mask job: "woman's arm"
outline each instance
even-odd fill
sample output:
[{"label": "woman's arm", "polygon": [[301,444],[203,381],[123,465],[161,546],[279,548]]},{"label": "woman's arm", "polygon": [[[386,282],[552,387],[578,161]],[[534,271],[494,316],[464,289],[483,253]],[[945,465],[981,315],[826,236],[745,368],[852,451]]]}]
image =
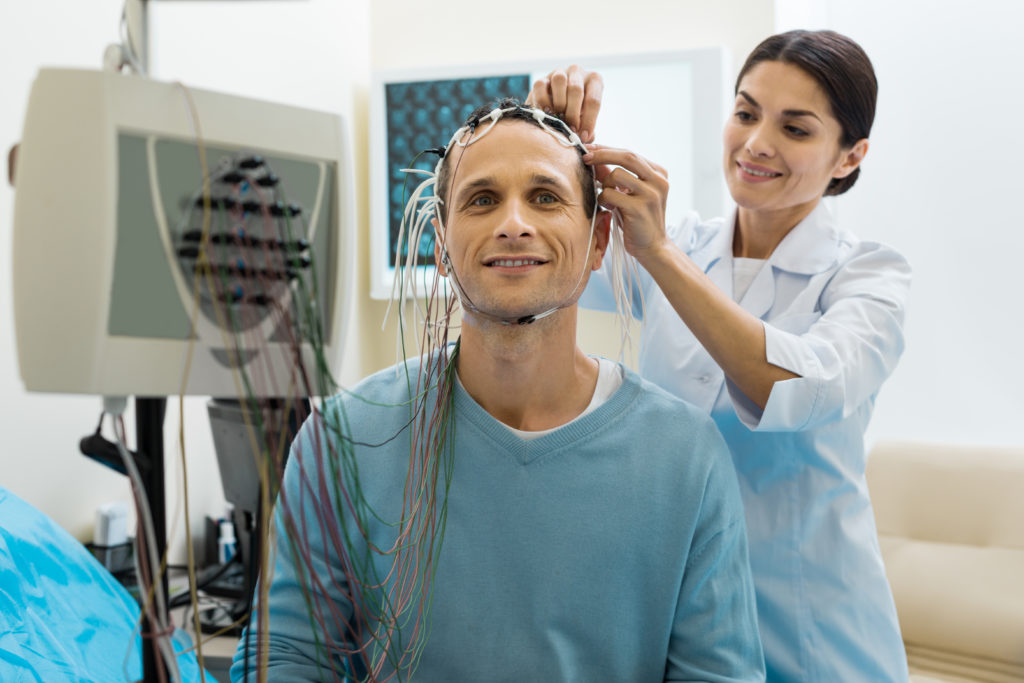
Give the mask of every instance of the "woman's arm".
[{"label": "woman's arm", "polygon": [[599,199],[601,206],[617,212],[623,230],[625,249],[647,270],[675,311],[728,377],[750,399],[764,410],[775,382],[800,376],[768,362],[763,322],[731,300],[685,253],[668,238],[665,228],[665,204],[669,187],[666,173],[663,168],[629,151],[593,145],[585,159],[596,167],[598,178],[604,186]]}]

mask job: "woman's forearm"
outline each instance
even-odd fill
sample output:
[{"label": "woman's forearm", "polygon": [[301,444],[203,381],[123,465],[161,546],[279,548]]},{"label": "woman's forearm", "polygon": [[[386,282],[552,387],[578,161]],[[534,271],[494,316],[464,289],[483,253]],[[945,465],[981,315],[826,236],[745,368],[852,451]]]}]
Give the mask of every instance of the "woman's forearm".
[{"label": "woman's forearm", "polygon": [[684,253],[670,241],[664,240],[661,244],[643,253],[636,254],[637,259],[653,278],[675,311],[732,382],[750,399],[763,409],[766,405],[774,383],[799,376],[767,362],[765,333],[762,322],[733,301]]}]

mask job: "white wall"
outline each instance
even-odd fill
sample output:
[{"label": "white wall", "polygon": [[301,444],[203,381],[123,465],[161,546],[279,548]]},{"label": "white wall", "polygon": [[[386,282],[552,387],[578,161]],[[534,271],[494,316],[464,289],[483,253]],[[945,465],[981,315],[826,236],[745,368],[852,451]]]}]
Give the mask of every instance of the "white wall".
[{"label": "white wall", "polygon": [[1019,210],[1024,139],[1021,135],[1020,114],[1024,109],[1022,84],[1024,5],[1013,0],[916,0],[900,2],[828,0],[826,26],[847,34],[862,44],[873,61],[880,83],[879,106],[869,154],[856,188],[838,200],[838,218],[863,237],[891,243],[909,257],[914,273],[905,357],[880,396],[869,437],[915,438],[968,443],[1024,445],[1024,397],[1019,389],[1024,379],[1024,307],[1020,294],[1020,258],[1024,251],[1024,221]]},{"label": "white wall", "polygon": [[[586,68],[586,56],[660,52],[725,45],[735,67],[759,41],[773,31],[773,3],[766,0],[637,0],[630,3],[603,3],[590,0],[526,0],[489,6],[473,0],[447,0],[433,3],[414,0],[373,0],[371,13],[371,65],[373,69],[420,68],[430,66],[536,60],[550,60],[552,67],[567,66],[569,60],[579,59]],[[619,356],[618,324],[612,315],[581,310],[578,342],[584,350],[611,358]],[[367,353],[366,359],[382,367],[394,361],[393,345],[382,345],[378,354]],[[651,114],[650,104],[657,105],[657,93],[651,93],[649,101],[637,106],[645,117]],[[655,110],[662,122],[671,122],[671,112]],[[635,367],[635,348],[625,359]],[[605,92],[606,99],[615,97],[615,92]]]},{"label": "white wall", "polygon": [[[1013,30],[1024,24],[1024,7],[1012,2],[933,3],[862,0],[855,7],[833,0],[822,3],[749,0],[638,0],[612,14],[585,0],[556,3],[527,0],[493,9],[465,0],[428,3],[405,0],[330,0],[154,3],[153,71],[160,78],[352,115],[360,205],[359,294],[345,373],[346,382],[392,362],[393,331],[378,332],[384,306],[366,297],[366,92],[370,69],[545,58],[557,65],[570,56],[726,45],[736,66],[760,38],[794,23],[845,31],[863,44],[876,64],[881,83],[880,106],[869,157],[857,188],[837,202],[838,217],[865,238],[886,240],[907,254],[916,269],[906,356],[881,395],[869,436],[1021,444],[1024,401],[1015,390],[1022,379],[1020,304],[1012,277],[1024,238],[1015,206],[1018,166],[1024,150],[1014,122],[1024,105],[1018,77],[1024,49]],[[94,428],[101,407],[97,398],[27,394],[22,388],[16,365],[13,330],[9,321],[0,332],[0,423],[6,440],[0,452],[0,484],[35,504],[82,539],[89,539],[95,506],[112,499],[127,499],[125,480],[78,455],[77,440]],[[5,5],[0,22],[0,152],[18,139],[30,81],[39,65],[99,66],[104,45],[116,40],[121,0],[43,0]],[[220,486],[202,400],[186,401],[186,427],[193,516],[220,511]],[[0,186],[0,263],[10,264],[12,190]],[[598,341],[609,322],[595,315],[583,318],[581,343],[592,350],[613,354]],[[0,278],[0,320],[13,321],[9,276]],[[166,427],[169,459],[176,453],[177,404],[171,401]],[[74,330],[57,330],[71,345]],[[177,558],[183,547],[178,523]]]},{"label": "white wall", "polygon": [[[547,1],[529,0],[493,7],[461,0],[428,3],[405,0],[330,0],[234,2],[151,2],[151,71],[156,78],[351,115],[355,153],[360,237],[357,280],[359,286],[343,378],[346,383],[394,361],[394,327],[379,332],[385,305],[368,298],[366,219],[366,100],[370,69],[549,58],[554,66],[571,56],[656,51],[718,45],[728,46],[736,62],[772,29],[772,3],[761,0],[639,0],[613,14],[588,0]],[[0,454],[0,484],[37,506],[84,541],[90,537],[94,510],[99,503],[128,497],[125,480],[78,455],[77,440],[94,428],[101,407],[98,398],[26,394],[17,372],[13,331],[9,322],[0,335],[0,419],[6,439]],[[121,0],[41,0],[4,7],[0,25],[0,84],[5,106],[0,109],[0,147],[4,152],[19,137],[30,82],[41,65],[99,67],[104,46],[117,40]],[[219,513],[223,501],[203,400],[185,401],[185,426],[192,515],[196,532],[202,513]],[[178,405],[171,400],[165,427],[170,475],[169,501],[182,500],[174,481]],[[10,263],[12,190],[0,187],[0,263]],[[601,347],[601,320],[584,319],[583,341],[596,351],[615,354]],[[12,321],[10,278],[0,279],[0,320]],[[171,558],[179,561],[184,555],[180,517],[171,501],[168,507],[178,522]],[[74,344],[73,330],[58,330],[69,342]]]},{"label": "white wall", "polygon": [[[19,378],[15,353],[11,291],[11,218],[13,210],[13,190],[7,185],[6,158],[8,148],[19,138],[30,85],[37,69],[44,64],[99,68],[105,44],[117,41],[120,0],[98,0],[88,3],[49,1],[26,3],[5,3],[0,20],[0,89],[3,105],[0,109],[0,150],[3,156],[3,183],[0,187],[0,315],[0,422],[5,441],[0,451],[0,484],[42,509],[82,539],[89,538],[95,506],[110,500],[128,499],[126,480],[78,454],[78,440],[94,429],[102,406],[96,397],[57,396],[25,393]],[[75,343],[75,330],[54,330],[65,338],[69,346]]]},{"label": "white wall", "polygon": [[[190,85],[351,115],[368,88],[368,0],[309,0],[301,1],[151,3],[151,75],[162,80],[181,80]],[[83,541],[90,539],[95,507],[108,500],[129,500],[126,480],[79,455],[77,441],[95,428],[101,405],[98,398],[25,393],[18,374],[12,325],[11,277],[0,279],[0,343],[0,415],[5,441],[0,453],[0,484],[39,508]],[[105,45],[117,41],[122,0],[95,0],[85,3],[68,0],[41,0],[29,3],[5,3],[0,20],[0,85],[4,106],[0,108],[0,147],[4,153],[19,137],[30,84],[38,67],[45,65],[99,68]],[[221,514],[224,502],[203,398],[185,400],[184,417],[193,533],[201,532],[203,514]],[[184,547],[180,486],[177,481],[179,409],[177,399],[170,399],[165,427],[168,471],[168,513],[177,523],[170,522],[172,561],[183,561]],[[0,271],[10,273],[13,192],[6,184],[6,169],[0,198]],[[346,382],[361,374],[358,360],[348,360]],[[53,330],[73,345],[75,330]],[[365,128],[365,113],[354,116],[357,131]],[[348,346],[358,355],[358,336]],[[366,146],[357,134],[357,152]],[[135,440],[129,418],[130,442]]]}]

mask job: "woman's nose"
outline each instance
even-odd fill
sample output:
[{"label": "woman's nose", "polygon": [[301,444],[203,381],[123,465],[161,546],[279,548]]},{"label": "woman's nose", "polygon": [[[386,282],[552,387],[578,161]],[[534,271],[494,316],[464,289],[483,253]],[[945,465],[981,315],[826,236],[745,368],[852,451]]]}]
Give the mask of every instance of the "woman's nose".
[{"label": "woman's nose", "polygon": [[775,147],[771,132],[764,124],[756,126],[750,130],[746,143],[746,148],[751,157],[769,158],[774,155]]}]

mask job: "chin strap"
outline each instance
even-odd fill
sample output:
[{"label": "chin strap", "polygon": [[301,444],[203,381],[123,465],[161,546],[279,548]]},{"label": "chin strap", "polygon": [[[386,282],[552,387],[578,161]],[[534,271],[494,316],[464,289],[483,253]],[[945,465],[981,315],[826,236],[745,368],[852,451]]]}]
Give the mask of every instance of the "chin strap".
[{"label": "chin strap", "polygon": [[[566,147],[576,147],[583,155],[588,151],[576,134],[566,127],[563,121],[539,109],[529,107],[518,106],[503,108],[494,108],[490,112],[456,131],[446,147],[441,149],[433,178],[438,177],[446,153],[453,145],[465,148],[485,137],[504,114],[514,111],[528,112],[534,120],[559,143]],[[433,207],[437,224],[436,233],[441,244],[441,262],[447,272],[449,282],[464,309],[484,319],[506,325],[527,325],[574,304],[578,298],[578,291],[586,275],[588,263],[584,263],[583,269],[573,289],[562,303],[543,312],[512,318],[497,316],[482,310],[470,299],[461,286],[446,249],[446,229],[443,211],[436,211],[439,206],[443,208],[443,201],[438,197]],[[593,240],[598,209],[596,202],[591,220],[588,249]],[[600,193],[600,184],[595,180],[595,199]],[[485,122],[488,126],[476,135],[476,130]],[[555,123],[549,126],[549,120]]]},{"label": "chin strap", "polygon": [[[448,254],[446,247],[442,243],[441,254],[441,263],[446,270],[448,279],[462,306],[466,310],[484,319],[506,325],[527,325],[546,317],[562,309],[573,305],[578,299],[578,292],[587,272],[589,262],[586,258],[583,268],[573,288],[566,298],[562,303],[542,312],[513,318],[506,318],[489,313],[476,306],[461,286]],[[588,252],[593,240],[596,223],[597,211],[596,206],[591,221],[588,243]]]},{"label": "chin strap", "polygon": [[[395,300],[408,298],[415,302],[419,301],[420,296],[415,275],[416,256],[422,236],[431,219],[436,219],[436,236],[441,247],[440,260],[447,273],[447,280],[463,308],[478,317],[505,325],[528,325],[572,305],[578,300],[580,288],[586,276],[589,260],[585,259],[582,270],[574,286],[562,303],[544,311],[513,318],[498,316],[480,309],[469,297],[461,286],[446,248],[446,231],[443,199],[426,193],[434,188],[447,152],[455,146],[466,148],[486,136],[506,113],[519,110],[527,113],[560,144],[566,147],[574,147],[584,154],[588,151],[577,135],[558,118],[533,107],[514,106],[494,109],[457,130],[445,147],[426,150],[438,155],[439,159],[433,172],[416,169],[401,169],[405,172],[427,176],[414,191],[406,205],[398,235],[395,256],[395,273],[390,302],[385,317],[385,325]],[[423,319],[428,335],[433,333],[432,327],[447,324],[447,320],[433,320],[429,304],[414,305],[414,317]],[[593,242],[598,209],[596,201],[591,219],[589,245]],[[404,327],[404,309],[398,306],[399,330]],[[594,178],[595,198],[600,194],[601,186]],[[408,252],[403,268],[402,255],[403,241]],[[437,293],[435,281],[432,296]],[[431,284],[423,283],[429,291]]]}]

